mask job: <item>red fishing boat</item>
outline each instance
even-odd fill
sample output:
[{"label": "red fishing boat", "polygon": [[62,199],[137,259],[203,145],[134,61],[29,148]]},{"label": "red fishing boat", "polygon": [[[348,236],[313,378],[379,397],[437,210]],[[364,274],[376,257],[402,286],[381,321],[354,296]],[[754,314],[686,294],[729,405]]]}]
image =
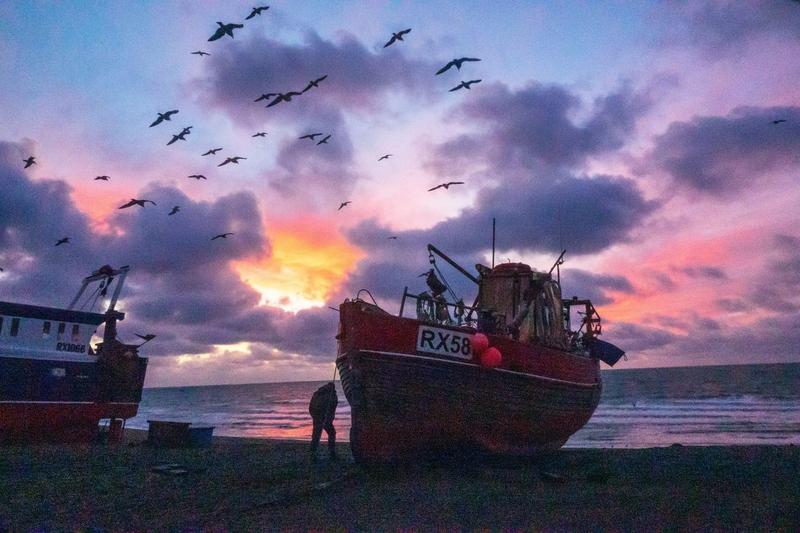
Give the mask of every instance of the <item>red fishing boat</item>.
[{"label": "red fishing boat", "polygon": [[[353,455],[358,462],[389,462],[430,452],[465,451],[473,450],[502,455],[529,456],[542,450],[559,448],[590,419],[599,401],[602,388],[599,361],[614,365],[625,352],[597,338],[601,332],[600,317],[588,299],[561,299],[560,274],[563,252],[549,272],[538,272],[521,263],[505,263],[492,268],[476,264],[477,276],[465,270],[432,245],[428,245],[433,268],[425,274],[430,292],[414,295],[404,291],[399,316],[390,314],[371,301],[357,297],[340,304],[337,364],[351,412],[352,423],[350,438]],[[472,306],[447,300],[444,294],[449,288],[435,263],[435,253],[477,285],[477,296]],[[416,301],[416,317],[402,316],[408,301]]]}]

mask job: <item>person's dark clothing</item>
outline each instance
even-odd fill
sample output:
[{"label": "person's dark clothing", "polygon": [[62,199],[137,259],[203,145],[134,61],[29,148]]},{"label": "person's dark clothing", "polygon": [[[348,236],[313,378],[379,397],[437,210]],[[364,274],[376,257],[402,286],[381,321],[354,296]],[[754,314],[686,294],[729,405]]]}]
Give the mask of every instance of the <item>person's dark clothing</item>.
[{"label": "person's dark clothing", "polygon": [[330,382],[319,388],[312,396],[309,406],[309,412],[312,418],[313,426],[311,448],[312,458],[315,457],[323,428],[328,436],[328,446],[331,459],[336,459],[335,441],[336,433],[333,423],[335,416],[338,403],[338,396],[334,384]]}]

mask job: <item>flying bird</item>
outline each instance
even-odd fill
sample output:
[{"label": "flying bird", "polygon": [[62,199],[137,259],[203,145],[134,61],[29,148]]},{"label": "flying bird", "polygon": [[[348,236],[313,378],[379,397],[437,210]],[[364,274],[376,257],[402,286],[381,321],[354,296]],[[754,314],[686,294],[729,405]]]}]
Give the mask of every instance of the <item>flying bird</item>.
[{"label": "flying bird", "polygon": [[337,211],[340,210],[349,204],[353,202],[350,201],[344,201],[346,202],[342,202],[337,210]]},{"label": "flying bird", "polygon": [[99,180],[104,181],[108,181],[110,178],[110,176],[104,175],[100,176],[96,176],[98,177],[94,178],[95,181]]},{"label": "flying bird", "polygon": [[192,178],[197,180],[199,181],[200,179],[207,180],[207,178],[203,175],[191,175],[187,177],[190,178]]},{"label": "flying bird", "polygon": [[384,155],[377,160],[379,161],[387,159],[393,155],[394,154],[386,154]]},{"label": "flying bird", "polygon": [[136,336],[145,341],[141,344],[143,344],[152,340],[157,336],[153,334],[140,335],[142,334],[135,333]]},{"label": "flying bird", "polygon": [[168,215],[169,216],[171,216],[178,213],[180,211],[180,207],[178,206],[174,206]]},{"label": "flying bird", "polygon": [[331,136],[331,134],[329,134],[318,142],[315,144],[319,145],[323,144],[327,144],[327,143]]},{"label": "flying bird", "polygon": [[34,164],[36,164],[35,157],[33,156],[28,156],[30,157],[22,161],[26,163],[24,167],[24,168],[28,168]]},{"label": "flying bird", "polygon": [[478,58],[474,58],[462,57],[463,58],[454,59],[446,64],[446,65],[436,72],[436,76],[437,75],[441,74],[449,69],[454,65],[459,70],[464,62],[480,61],[482,60]]},{"label": "flying bird", "polygon": [[229,232],[227,233],[219,234],[215,236],[211,239],[212,241],[221,238],[225,239],[229,236],[234,234],[233,232]]},{"label": "flying bird", "polygon": [[164,113],[158,112],[158,116],[156,120],[149,125],[150,128],[159,124],[163,121],[171,121],[171,116],[179,112],[179,110],[171,110]]},{"label": "flying bird", "polygon": [[171,145],[172,144],[178,140],[186,140],[185,136],[189,134],[192,127],[193,126],[188,126],[190,127],[185,127],[179,134],[175,135],[174,134],[172,138],[167,144],[167,145]]},{"label": "flying bird", "polygon": [[391,240],[397,240],[398,238],[398,236],[390,236],[386,239]]},{"label": "flying bird", "polygon": [[153,205],[157,205],[156,203],[150,200],[144,199],[131,199],[129,202],[119,207],[118,209],[123,209],[137,205],[141,207],[145,207],[145,203],[152,203]]},{"label": "flying bird", "polygon": [[452,92],[463,88],[469,90],[471,85],[483,81],[480,79],[476,79],[478,80],[463,81],[457,86],[449,90],[448,92]]},{"label": "flying bird", "polygon": [[443,187],[443,188],[448,189],[450,185],[464,184],[464,182],[458,181],[450,181],[452,182],[443,183],[436,186],[430,189],[428,189],[428,192],[430,192]]},{"label": "flying bird", "polygon": [[207,41],[214,41],[219,39],[227,34],[232,38],[234,37],[233,30],[239,28],[243,28],[243,24],[238,24],[234,23],[224,24],[221,22],[217,22],[218,26],[219,26],[216,31]]},{"label": "flying bird", "polygon": [[261,7],[253,7],[251,13],[246,17],[245,21],[251,19],[257,15],[259,15],[264,11],[269,9],[269,6],[265,6]]},{"label": "flying bird", "polygon": [[308,85],[302,90],[302,94],[306,92],[312,88],[317,88],[319,87],[319,83],[326,79],[328,75],[323,75],[323,76],[314,80],[309,81]]},{"label": "flying bird", "polygon": [[191,54],[201,56],[201,57],[204,55],[210,55],[210,53],[198,50],[198,51],[191,52]]},{"label": "flying bird", "polygon": [[786,122],[788,121],[785,119],[778,119],[776,120],[771,121],[772,124],[775,125]]},{"label": "flying bird", "polygon": [[321,133],[316,133],[306,134],[298,138],[300,140],[305,139],[309,139],[313,141],[314,141],[317,136],[323,135],[323,133],[319,132]]},{"label": "flying bird", "polygon": [[295,91],[291,91],[287,93],[278,93],[276,98],[269,103],[266,107],[270,107],[275,105],[283,101],[290,102],[293,96],[298,96],[302,94]]},{"label": "flying bird", "polygon": [[251,136],[251,137],[255,138],[256,137],[266,137],[267,133],[268,132],[257,132],[257,133]]},{"label": "flying bird", "polygon": [[213,155],[214,155],[219,151],[223,149],[221,148],[214,148],[216,149],[211,149],[206,152],[207,153],[202,154],[202,156]]},{"label": "flying bird", "polygon": [[65,237],[63,238],[58,240],[55,246],[59,246],[62,244],[68,243],[70,242],[70,238],[69,237]]},{"label": "flying bird", "polygon": [[412,30],[410,29],[403,30],[399,32],[392,32],[392,36],[389,40],[382,48],[385,48],[391,45],[397,41],[404,41],[403,36],[409,33]]},{"label": "flying bird", "polygon": [[248,158],[237,156],[233,157],[228,158],[217,166],[220,167],[228,164],[229,163],[239,164],[239,160],[247,159]]},{"label": "flying bird", "polygon": [[278,93],[267,93],[260,95],[256,100],[255,98],[254,102],[258,102],[262,100],[268,100],[274,96],[278,96],[280,94]]}]

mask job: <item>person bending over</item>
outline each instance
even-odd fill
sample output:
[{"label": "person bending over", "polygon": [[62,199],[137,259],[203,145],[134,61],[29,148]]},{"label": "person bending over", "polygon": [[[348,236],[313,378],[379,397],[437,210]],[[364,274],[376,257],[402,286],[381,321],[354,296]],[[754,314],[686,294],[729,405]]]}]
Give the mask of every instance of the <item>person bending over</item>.
[{"label": "person bending over", "polygon": [[311,457],[312,461],[316,460],[316,454],[323,428],[328,436],[328,447],[331,460],[337,460],[335,444],[336,431],[333,423],[335,416],[338,403],[338,396],[333,382],[329,382],[318,389],[312,396],[309,406],[309,412],[312,418],[313,426],[311,448]]}]

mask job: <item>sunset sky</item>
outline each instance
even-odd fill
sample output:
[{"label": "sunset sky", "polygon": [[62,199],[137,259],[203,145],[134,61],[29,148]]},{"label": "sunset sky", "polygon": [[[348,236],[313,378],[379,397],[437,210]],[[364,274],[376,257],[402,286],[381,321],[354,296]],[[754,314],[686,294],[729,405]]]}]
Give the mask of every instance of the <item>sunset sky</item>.
[{"label": "sunset sky", "polygon": [[[65,307],[84,276],[103,264],[132,266],[120,309],[128,314],[120,326],[120,339],[133,342],[135,332],[158,335],[142,352],[151,357],[146,384],[155,386],[322,379],[332,376],[337,313],[328,308],[366,287],[387,310],[397,312],[403,289],[423,291],[429,241],[467,267],[491,261],[491,223],[497,219],[497,261],[524,261],[541,270],[549,269],[562,248],[568,250],[561,277],[564,294],[591,297],[604,321],[603,338],[627,350],[623,368],[686,365],[800,361],[800,3],[789,0],[684,2],[473,1],[365,2],[281,1],[258,4],[234,1],[0,2],[0,269],[0,300]],[[253,101],[263,93],[297,91],[325,74],[320,86],[269,108]],[[442,267],[449,282],[470,302],[475,292],[455,271]],[[208,43],[219,22],[245,24],[233,34]],[[481,58],[437,76],[436,70],[459,56]],[[133,197],[156,201],[144,208],[116,209]],[[318,132],[332,135],[326,145],[298,137]],[[148,128],[158,113],[176,109],[170,121]],[[409,28],[404,40],[383,48],[392,33]],[[167,142],[185,126],[193,126],[185,141]],[[470,90],[448,91],[462,81],[479,80]],[[254,5],[270,5],[270,9],[246,21]],[[233,155],[246,157],[237,165],[216,166]],[[462,181],[466,184],[427,192],[445,181]],[[23,160],[33,155],[38,163],[25,170]],[[209,240],[222,232],[235,232],[229,239]],[[68,236],[72,242],[55,248],[56,240]]]}]

